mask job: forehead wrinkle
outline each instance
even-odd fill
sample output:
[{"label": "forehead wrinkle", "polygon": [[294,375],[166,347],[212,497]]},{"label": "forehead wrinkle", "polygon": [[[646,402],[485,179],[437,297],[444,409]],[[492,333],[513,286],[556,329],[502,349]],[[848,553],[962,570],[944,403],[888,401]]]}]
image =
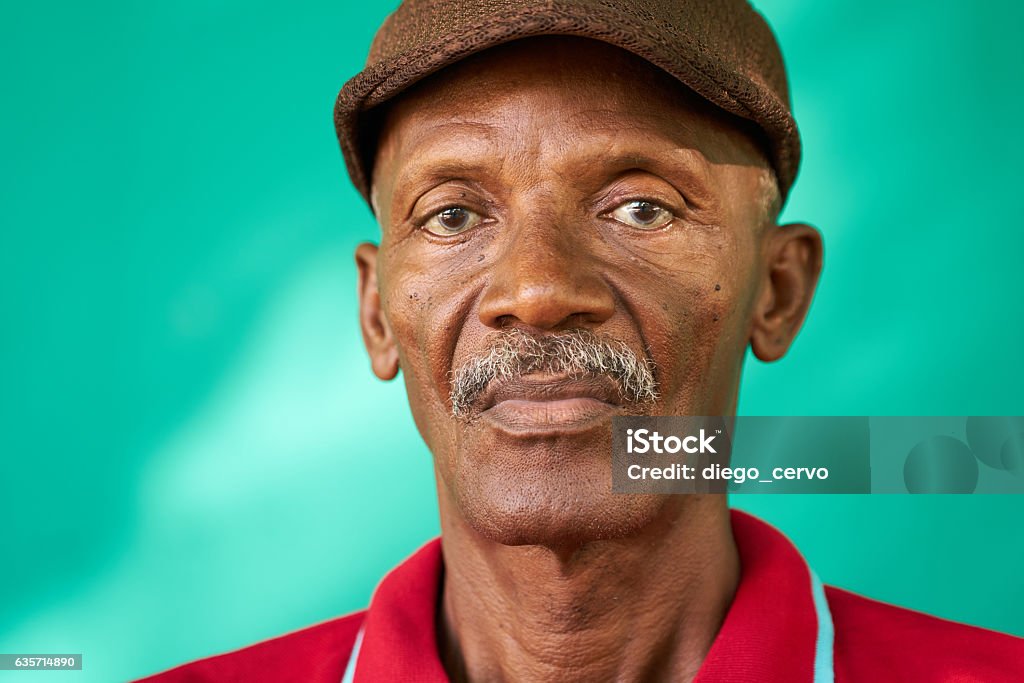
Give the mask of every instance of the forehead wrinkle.
[{"label": "forehead wrinkle", "polygon": [[418,154],[430,152],[437,147],[451,147],[453,141],[457,141],[460,147],[474,143],[493,145],[494,141],[501,133],[501,126],[482,121],[464,118],[451,118],[447,120],[441,120],[431,124],[398,126],[396,132],[398,139],[395,153],[400,157],[414,157]]},{"label": "forehead wrinkle", "polygon": [[[651,111],[625,111],[607,108],[581,110],[569,116],[569,120],[580,119],[581,126],[591,133],[605,133],[619,139],[627,129],[646,139],[655,138],[655,142],[664,143],[676,149],[688,148],[707,161],[712,161],[704,150],[724,142],[735,154],[727,156],[739,159],[749,159],[750,165],[767,166],[767,161],[751,146],[750,141],[722,122],[706,114],[688,109],[680,104],[674,107],[675,113],[669,115]],[[623,125],[624,114],[631,122],[628,128]]]},{"label": "forehead wrinkle", "polygon": [[603,108],[585,107],[564,117],[567,121],[578,122],[580,127],[592,131],[618,134],[624,129],[623,118],[627,119],[631,122],[630,128],[638,132],[643,132],[649,129],[654,131],[675,130],[692,135],[694,128],[687,119],[694,116],[688,112],[675,113],[671,116],[661,115],[655,112],[631,108]]}]

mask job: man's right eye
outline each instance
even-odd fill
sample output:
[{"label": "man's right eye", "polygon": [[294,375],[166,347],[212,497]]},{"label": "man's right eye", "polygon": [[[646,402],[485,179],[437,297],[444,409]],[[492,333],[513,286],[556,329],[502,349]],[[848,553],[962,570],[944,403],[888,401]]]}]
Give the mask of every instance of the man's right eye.
[{"label": "man's right eye", "polygon": [[453,206],[444,209],[430,217],[422,228],[435,235],[442,236],[452,236],[466,231],[480,223],[483,218],[478,214],[461,206]]}]

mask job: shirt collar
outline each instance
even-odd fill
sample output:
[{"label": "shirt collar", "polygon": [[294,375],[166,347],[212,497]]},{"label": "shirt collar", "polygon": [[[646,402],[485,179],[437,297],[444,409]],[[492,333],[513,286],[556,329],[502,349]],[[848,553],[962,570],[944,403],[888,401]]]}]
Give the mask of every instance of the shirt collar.
[{"label": "shirt collar", "polygon": [[[693,683],[716,683],[741,680],[755,680],[767,683],[789,683],[831,681],[831,621],[821,587],[792,543],[773,527],[745,513],[732,510],[732,526],[740,557],[741,575],[737,591],[720,630]],[[400,680],[412,683],[439,683],[448,681],[437,651],[436,617],[441,589],[442,561],[440,540],[436,538],[387,575],[375,592],[346,675],[345,683],[365,683],[383,680]]]}]

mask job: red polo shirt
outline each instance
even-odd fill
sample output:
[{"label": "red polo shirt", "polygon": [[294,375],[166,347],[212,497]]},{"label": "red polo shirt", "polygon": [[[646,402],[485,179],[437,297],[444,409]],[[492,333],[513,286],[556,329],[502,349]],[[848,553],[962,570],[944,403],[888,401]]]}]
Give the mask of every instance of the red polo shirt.
[{"label": "red polo shirt", "polygon": [[[741,581],[723,624],[694,683],[769,683],[868,682],[1019,683],[1024,681],[1024,639],[940,619],[868,599],[831,587],[822,589],[794,546],[778,530],[744,513],[732,511],[732,525],[741,560]],[[436,648],[435,617],[441,588],[442,560],[440,541],[435,539],[389,573],[377,588],[368,609],[230,653],[193,662],[143,680],[149,683],[196,683],[214,681],[342,683],[373,683],[385,681],[436,683],[448,681]]]}]

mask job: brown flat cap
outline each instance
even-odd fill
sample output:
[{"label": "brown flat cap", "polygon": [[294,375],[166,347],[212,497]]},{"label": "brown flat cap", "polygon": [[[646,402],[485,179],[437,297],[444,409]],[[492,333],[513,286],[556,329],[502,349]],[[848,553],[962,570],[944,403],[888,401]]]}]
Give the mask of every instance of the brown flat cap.
[{"label": "brown flat cap", "polygon": [[754,122],[764,134],[784,201],[797,173],[801,150],[798,130],[791,112],[785,68],[777,42],[765,20],[744,0],[405,0],[384,22],[373,41],[365,69],[346,83],[339,93],[334,110],[335,127],[351,180],[368,202],[374,139],[361,139],[367,130],[365,113],[424,78],[465,57],[512,40],[539,35],[568,35],[600,40],[633,53],[665,71],[721,109]]}]

